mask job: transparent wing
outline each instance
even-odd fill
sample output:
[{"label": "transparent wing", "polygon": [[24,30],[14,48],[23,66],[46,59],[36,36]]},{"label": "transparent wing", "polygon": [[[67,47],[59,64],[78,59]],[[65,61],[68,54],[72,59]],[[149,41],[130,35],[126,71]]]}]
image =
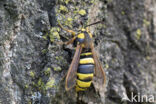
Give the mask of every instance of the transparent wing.
[{"label": "transparent wing", "polygon": [[82,52],[82,47],[79,45],[77,45],[75,54],[74,55],[72,62],[68,70],[68,72],[66,78],[65,84],[65,88],[67,91],[73,87],[75,86],[76,82],[76,75],[79,62],[80,56],[81,50]]},{"label": "transparent wing", "polygon": [[96,81],[100,84],[105,85],[106,81],[106,76],[100,61],[99,61],[98,57],[94,48],[94,46],[92,43],[91,48],[92,52],[94,61],[95,63],[95,71],[94,72],[96,77]]}]

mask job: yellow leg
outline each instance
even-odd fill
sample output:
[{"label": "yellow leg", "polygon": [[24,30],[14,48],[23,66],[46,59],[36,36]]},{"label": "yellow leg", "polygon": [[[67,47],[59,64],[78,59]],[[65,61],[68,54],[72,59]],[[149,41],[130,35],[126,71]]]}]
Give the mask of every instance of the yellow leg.
[{"label": "yellow leg", "polygon": [[89,34],[92,39],[93,35],[92,33],[91,35],[91,33],[88,27],[87,26],[86,30]]},{"label": "yellow leg", "polygon": [[73,38],[66,42],[57,42],[57,44],[64,45],[68,45],[73,43],[76,38],[76,36],[73,37]]},{"label": "yellow leg", "polygon": [[86,31],[90,33],[90,31],[88,27],[86,27]]},{"label": "yellow leg", "polygon": [[73,37],[73,38],[66,42],[64,43],[67,45],[72,44],[76,38],[77,37]]},{"label": "yellow leg", "polygon": [[59,23],[57,24],[64,30],[70,33],[71,33],[74,37],[76,33],[73,31],[65,28]]}]

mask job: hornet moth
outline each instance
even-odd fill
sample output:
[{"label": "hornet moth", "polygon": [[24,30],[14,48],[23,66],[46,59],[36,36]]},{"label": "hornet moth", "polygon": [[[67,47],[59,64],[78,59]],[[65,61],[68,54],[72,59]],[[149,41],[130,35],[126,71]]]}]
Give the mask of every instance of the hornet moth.
[{"label": "hornet moth", "polygon": [[89,25],[87,25],[84,29],[84,26],[80,29],[78,33],[74,32],[75,31],[64,28],[59,22],[59,26],[64,30],[72,34],[73,38],[68,41],[69,42],[64,42],[65,46],[66,45],[72,44],[75,40],[77,44],[75,53],[73,59],[69,68],[67,74],[65,81],[65,87],[66,91],[67,91],[74,87],[75,85],[77,93],[79,91],[85,91],[91,84],[93,80],[93,77],[96,77],[96,82],[103,85],[104,87],[106,80],[106,76],[100,61],[99,60],[95,50],[92,38],[92,35],[87,27],[101,22],[102,21],[98,21],[98,22],[93,23]]}]

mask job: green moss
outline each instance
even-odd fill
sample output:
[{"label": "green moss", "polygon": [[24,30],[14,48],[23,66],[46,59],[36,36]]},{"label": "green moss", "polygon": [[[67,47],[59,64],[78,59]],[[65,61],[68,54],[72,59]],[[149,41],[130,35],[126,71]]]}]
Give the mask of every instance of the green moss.
[{"label": "green moss", "polygon": [[47,40],[48,34],[47,32],[44,36],[41,37],[46,40]]},{"label": "green moss", "polygon": [[78,13],[83,16],[86,15],[86,11],[82,9],[78,12]]},{"label": "green moss", "polygon": [[105,64],[105,68],[108,69],[109,67],[109,65],[107,64]]},{"label": "green moss", "polygon": [[58,60],[59,60],[59,56],[56,56],[55,59]]},{"label": "green moss", "polygon": [[65,3],[67,4],[72,0],[65,0]]},{"label": "green moss", "polygon": [[32,85],[35,86],[36,86],[35,82],[32,82]]},{"label": "green moss", "polygon": [[54,71],[61,71],[63,69],[59,66],[57,67],[53,67]]},{"label": "green moss", "polygon": [[138,67],[142,66],[140,65],[142,64],[137,64]]},{"label": "green moss", "polygon": [[47,40],[47,37],[45,35],[41,37],[43,37],[43,39]]},{"label": "green moss", "polygon": [[74,20],[70,17],[68,17],[67,20],[68,21],[70,22]]},{"label": "green moss", "polygon": [[48,49],[43,49],[42,52],[43,54],[47,53]]},{"label": "green moss", "polygon": [[30,101],[28,101],[28,104],[32,104],[32,102]]},{"label": "green moss", "polygon": [[150,24],[150,22],[145,19],[143,19],[143,21],[144,25],[149,26]]},{"label": "green moss", "polygon": [[149,60],[150,60],[150,56],[146,56],[146,59]]},{"label": "green moss", "polygon": [[46,83],[45,88],[46,90],[50,88],[51,88],[55,87],[55,80],[52,78]]},{"label": "green moss", "polygon": [[78,16],[76,16],[75,15],[74,20],[78,20]]},{"label": "green moss", "polygon": [[35,77],[35,73],[32,71],[30,71],[29,74],[33,79]]},{"label": "green moss", "polygon": [[38,81],[38,86],[40,86],[42,82],[42,81],[41,77]]},{"label": "green moss", "polygon": [[60,5],[60,9],[59,7],[60,12],[68,12],[68,11],[67,7],[66,7],[62,5]]},{"label": "green moss", "polygon": [[50,34],[50,38],[51,42],[55,42],[54,41],[55,38],[60,39],[59,33],[57,32],[52,32],[54,33]]},{"label": "green moss", "polygon": [[125,12],[123,11],[120,13],[123,15],[125,15]]},{"label": "green moss", "polygon": [[[55,79],[54,78],[50,78],[48,82],[45,84],[42,80],[42,78],[39,78],[38,82],[35,84],[34,82],[34,86],[38,88],[38,90],[44,93],[46,93],[46,90],[53,87],[56,87],[55,83]],[[49,70],[49,69],[48,68],[48,70]]]},{"label": "green moss", "polygon": [[27,89],[29,87],[26,83],[25,88]]},{"label": "green moss", "polygon": [[[116,63],[117,61],[116,57],[115,59],[114,57],[111,61],[113,62],[111,63]],[[117,46],[117,45],[116,44],[116,46]]]},{"label": "green moss", "polygon": [[49,75],[50,74],[51,68],[47,68],[44,72],[45,75]]},{"label": "green moss", "polygon": [[75,14],[77,14],[79,10],[79,8],[77,7],[74,8],[76,9],[72,12]]},{"label": "green moss", "polygon": [[64,23],[65,25],[70,27],[71,29],[72,27],[72,23],[73,19],[71,17],[67,17],[69,18],[65,19]]},{"label": "green moss", "polygon": [[63,65],[67,64],[64,58],[65,57],[60,56],[56,56],[55,58],[57,61],[59,65]]},{"label": "green moss", "polygon": [[40,78],[37,83],[36,88],[37,86],[40,91],[42,91],[40,90],[45,91],[45,85],[41,78]]},{"label": "green moss", "polygon": [[61,56],[56,56],[55,59],[62,64],[63,61],[64,63],[64,58]]},{"label": "green moss", "polygon": [[63,59],[63,57],[61,56],[56,56],[55,59],[59,61],[62,61]]},{"label": "green moss", "polygon": [[106,29],[107,27],[104,23],[103,27]]},{"label": "green moss", "polygon": [[86,2],[84,1],[85,2],[81,2],[81,5],[85,7],[86,6]]},{"label": "green moss", "polygon": [[54,28],[51,28],[49,36],[50,37],[50,41],[53,42],[54,42],[55,39],[60,40],[60,36],[58,32],[61,30],[57,27],[52,27]]},{"label": "green moss", "polygon": [[141,37],[141,31],[142,30],[138,29],[137,28],[136,35],[137,40],[139,40]]},{"label": "green moss", "polygon": [[95,1],[96,0],[91,0],[90,3],[94,3]]}]

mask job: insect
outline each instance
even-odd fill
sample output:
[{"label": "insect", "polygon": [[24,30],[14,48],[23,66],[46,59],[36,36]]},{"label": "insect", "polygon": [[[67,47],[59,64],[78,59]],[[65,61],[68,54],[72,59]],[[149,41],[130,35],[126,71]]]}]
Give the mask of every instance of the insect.
[{"label": "insect", "polygon": [[92,35],[87,27],[95,24],[100,23],[99,21],[92,24],[88,25],[84,28],[83,26],[78,33],[74,32],[75,31],[64,28],[59,22],[59,26],[64,30],[72,34],[73,36],[74,37],[67,42],[64,42],[65,45],[72,44],[75,40],[77,43],[76,50],[72,61],[67,73],[67,75],[65,81],[65,87],[66,91],[67,91],[74,87],[75,85],[77,93],[79,91],[84,91],[89,87],[90,87],[93,80],[93,77],[97,78],[96,79],[95,81],[98,83],[103,85],[104,87],[106,80],[106,76],[101,64],[95,51],[94,44],[93,45]]}]

